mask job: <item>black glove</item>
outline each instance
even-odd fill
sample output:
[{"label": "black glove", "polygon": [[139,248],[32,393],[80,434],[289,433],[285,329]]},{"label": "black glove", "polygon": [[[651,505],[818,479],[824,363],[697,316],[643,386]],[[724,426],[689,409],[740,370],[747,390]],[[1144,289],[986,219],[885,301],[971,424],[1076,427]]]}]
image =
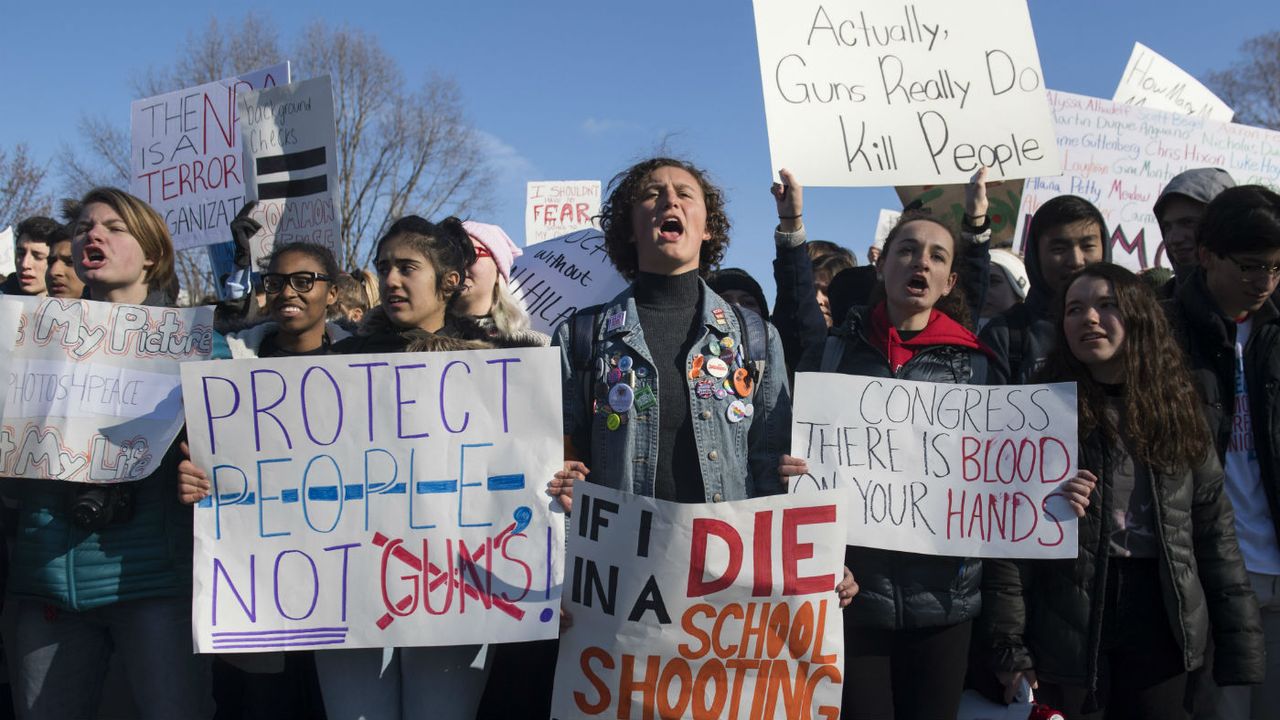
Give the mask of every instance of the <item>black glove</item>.
[{"label": "black glove", "polygon": [[257,206],[257,201],[251,201],[244,205],[229,226],[233,240],[236,244],[234,259],[235,267],[248,268],[251,264],[250,239],[262,229],[262,225],[250,216],[251,212]]}]

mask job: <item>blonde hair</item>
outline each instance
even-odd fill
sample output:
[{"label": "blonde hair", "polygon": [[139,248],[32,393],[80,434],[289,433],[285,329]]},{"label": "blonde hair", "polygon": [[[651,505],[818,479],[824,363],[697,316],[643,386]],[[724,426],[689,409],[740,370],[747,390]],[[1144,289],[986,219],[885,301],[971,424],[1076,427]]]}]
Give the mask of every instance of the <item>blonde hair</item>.
[{"label": "blonde hair", "polygon": [[146,259],[152,261],[152,266],[144,271],[144,280],[148,290],[158,289],[169,291],[177,287],[177,279],[174,269],[174,249],[168,227],[164,220],[149,204],[129,193],[112,187],[100,187],[90,190],[79,202],[81,215],[88,204],[99,203],[106,205],[118,214],[131,234],[137,241]]},{"label": "blonde hair", "polygon": [[491,313],[495,328],[505,335],[510,335],[530,329],[529,317],[509,290],[506,279],[499,273],[494,285]]}]

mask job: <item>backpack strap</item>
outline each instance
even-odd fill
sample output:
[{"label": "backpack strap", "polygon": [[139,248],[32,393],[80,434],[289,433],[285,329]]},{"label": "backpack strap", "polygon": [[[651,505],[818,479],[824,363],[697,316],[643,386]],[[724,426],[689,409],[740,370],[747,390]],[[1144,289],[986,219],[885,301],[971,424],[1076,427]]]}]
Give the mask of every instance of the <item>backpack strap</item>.
[{"label": "backpack strap", "polygon": [[741,308],[735,304],[730,304],[741,329],[744,364],[752,375],[753,386],[752,393],[762,377],[766,368],[768,352],[767,350],[768,332],[764,321],[760,315],[751,310]]},{"label": "backpack strap", "polygon": [[580,380],[583,402],[586,408],[587,417],[591,416],[592,386],[592,363],[596,338],[601,324],[603,305],[593,305],[579,310],[570,317],[570,353],[572,366]]}]

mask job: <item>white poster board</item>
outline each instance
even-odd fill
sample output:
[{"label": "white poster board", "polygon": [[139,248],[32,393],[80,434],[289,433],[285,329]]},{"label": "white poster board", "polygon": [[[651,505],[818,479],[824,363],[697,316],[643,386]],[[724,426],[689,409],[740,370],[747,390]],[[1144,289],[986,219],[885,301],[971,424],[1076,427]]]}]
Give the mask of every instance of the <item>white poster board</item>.
[{"label": "white poster board", "polygon": [[285,63],[192,88],[134,101],[131,106],[131,177],[129,191],[155,208],[168,224],[176,250],[229,240],[229,223],[243,206],[245,176],[237,127],[237,94],[289,83],[289,63]]},{"label": "white poster board", "polygon": [[877,247],[882,247],[890,232],[901,216],[902,212],[888,209],[880,209],[878,219],[874,234],[873,245]]},{"label": "white poster board", "polygon": [[11,225],[0,232],[0,275],[6,276],[16,271],[15,254],[16,256],[15,245],[14,228]]},{"label": "white poster board", "polygon": [[681,504],[626,494],[589,483],[577,484],[568,548],[565,606],[574,622],[560,638],[552,711],[553,720],[631,717],[694,718],[836,718],[839,714],[843,668],[843,628],[835,587],[842,577],[844,524],[842,493],[779,496],[719,504]]},{"label": "white poster board", "polygon": [[1231,122],[1235,112],[1207,88],[1187,72],[1141,43],[1135,42],[1133,51],[1113,97],[1116,102],[1185,114],[1221,122]]},{"label": "white poster board", "polygon": [[1261,184],[1280,189],[1280,132],[1172,113],[1052,90],[1049,95],[1058,129],[1058,144],[1064,175],[1026,180],[1015,246],[1020,253],[1025,251],[1027,220],[1045,202],[1056,195],[1075,194],[1097,205],[1107,223],[1114,262],[1136,271],[1155,266],[1169,267],[1153,206],[1164,186],[1176,175],[1192,168],[1217,167],[1228,170],[1237,184]]},{"label": "white poster board", "polygon": [[826,373],[797,373],[794,390],[792,453],[807,460],[810,473],[790,479],[790,492],[805,494],[837,487],[847,490],[849,545],[936,555],[1003,558],[1076,558],[1078,522],[1066,499],[1054,494],[1061,482],[1075,476],[1077,440],[1075,385],[977,386],[928,383]]},{"label": "white poster board", "polygon": [[945,0],[823,2],[819,0],[753,0],[773,173],[787,167],[808,186],[861,186],[965,184],[980,165],[991,166],[990,180],[1057,174],[1060,169],[1054,149],[1054,130],[1026,0],[988,0],[979,7]]},{"label": "white poster board", "polygon": [[255,262],[269,256],[274,245],[302,241],[326,246],[338,258],[342,258],[341,223],[332,197],[337,188],[337,151],[331,81],[328,75],[269,89],[244,93],[239,96],[240,128],[245,160],[245,199],[259,201],[250,215],[263,227],[250,241],[251,256]]},{"label": "white poster board", "polygon": [[183,391],[188,400],[188,433],[194,462],[211,474],[212,494],[195,507],[193,625],[198,652],[441,645],[521,641],[556,637],[563,560],[564,516],[544,489],[563,461],[559,388],[559,359],[553,348],[363,355],[210,362],[183,366]]},{"label": "white poster board", "polygon": [[541,243],[517,259],[511,272],[510,290],[528,314],[533,329],[548,334],[579,309],[608,301],[627,287],[628,283],[617,271],[608,258],[603,232],[593,229],[578,231]]},{"label": "white poster board", "polygon": [[599,213],[601,200],[601,183],[597,180],[582,181],[536,181],[527,183],[525,247],[579,230],[599,227],[596,217]]},{"label": "white poster board", "polygon": [[0,308],[22,316],[15,336],[3,334],[5,323],[0,318],[0,336],[12,350],[0,448],[0,476],[96,483],[113,483],[143,479],[155,471],[184,423],[179,366],[189,360],[207,360],[213,351],[213,307],[167,308],[63,299],[19,299],[7,297],[0,301]]}]

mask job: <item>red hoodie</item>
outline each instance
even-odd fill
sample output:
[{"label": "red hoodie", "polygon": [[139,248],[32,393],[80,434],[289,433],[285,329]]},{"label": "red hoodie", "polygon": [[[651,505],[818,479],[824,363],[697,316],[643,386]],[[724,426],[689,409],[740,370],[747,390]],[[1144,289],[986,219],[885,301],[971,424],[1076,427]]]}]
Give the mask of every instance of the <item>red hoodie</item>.
[{"label": "red hoodie", "polygon": [[903,340],[896,329],[889,321],[886,304],[882,302],[873,309],[871,317],[871,342],[888,358],[892,372],[896,374],[916,353],[927,347],[943,345],[949,345],[978,350],[994,358],[992,352],[978,341],[975,335],[948,316],[936,309],[932,310],[926,327],[909,340]]}]

